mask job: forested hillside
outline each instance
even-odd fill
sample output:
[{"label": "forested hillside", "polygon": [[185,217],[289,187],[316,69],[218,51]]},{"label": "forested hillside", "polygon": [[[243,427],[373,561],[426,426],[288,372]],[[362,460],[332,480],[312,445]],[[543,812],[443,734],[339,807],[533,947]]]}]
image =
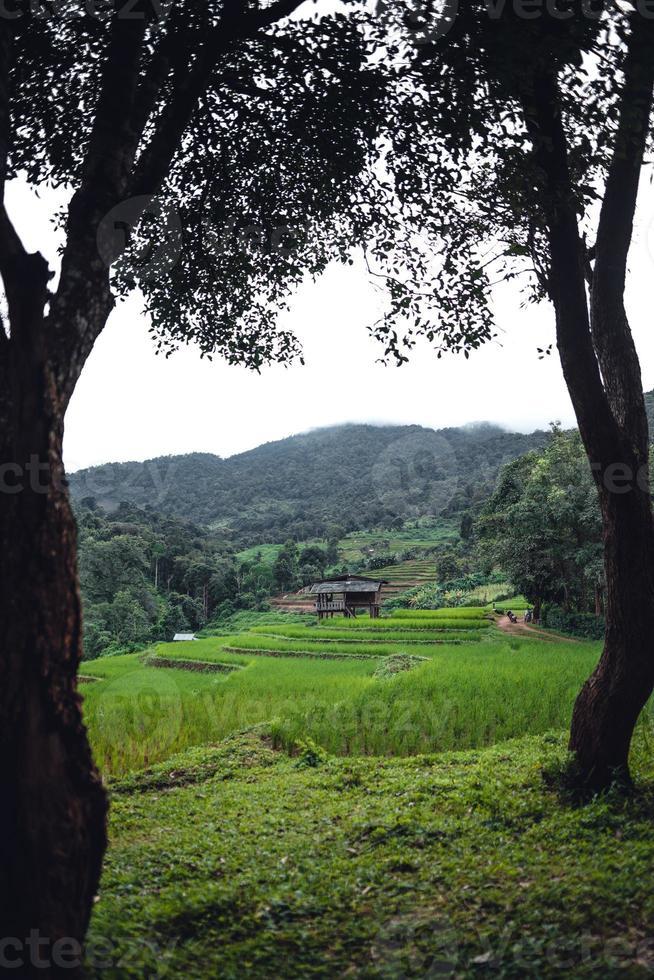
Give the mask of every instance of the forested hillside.
[{"label": "forested hillside", "polygon": [[547,433],[516,434],[487,424],[435,431],[417,426],[349,425],[318,430],[260,446],[254,450],[225,459],[208,454],[163,457],[139,463],[107,464],[71,474],[70,483],[75,499],[92,498],[109,511],[125,502],[202,524],[226,527],[244,545],[293,537],[299,541],[327,535],[330,524],[337,524],[346,530],[393,525],[393,521],[426,515],[454,515],[479,506],[493,489],[500,466],[547,441]]}]

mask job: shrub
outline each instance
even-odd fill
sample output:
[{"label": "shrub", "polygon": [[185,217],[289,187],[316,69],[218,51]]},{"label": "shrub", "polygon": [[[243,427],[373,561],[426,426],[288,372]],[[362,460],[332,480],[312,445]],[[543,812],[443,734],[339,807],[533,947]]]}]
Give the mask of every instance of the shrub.
[{"label": "shrub", "polygon": [[373,557],[369,559],[366,567],[370,570],[382,569],[388,566],[396,565],[402,559],[396,554],[388,554]]},{"label": "shrub", "polygon": [[570,635],[597,640],[604,638],[605,626],[604,618],[591,613],[574,611],[566,611],[557,606],[544,606],[541,613],[541,619],[542,625]]},{"label": "shrub", "polygon": [[298,757],[295,766],[300,769],[307,768],[318,768],[330,759],[328,753],[321,747],[316,744],[312,739],[308,737],[299,741],[296,746]]}]

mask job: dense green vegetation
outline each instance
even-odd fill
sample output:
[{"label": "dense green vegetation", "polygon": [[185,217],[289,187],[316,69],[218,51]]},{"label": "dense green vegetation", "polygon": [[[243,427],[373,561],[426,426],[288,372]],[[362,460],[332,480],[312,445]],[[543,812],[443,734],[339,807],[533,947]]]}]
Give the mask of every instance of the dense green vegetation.
[{"label": "dense green vegetation", "polygon": [[569,609],[592,612],[601,609],[604,576],[600,511],[595,484],[578,434],[555,431],[546,449],[531,452],[507,465],[501,473],[497,489],[484,506],[476,528],[481,544],[481,552],[490,567],[499,565],[513,584],[540,610],[543,603],[563,604]]},{"label": "dense green vegetation", "polygon": [[274,562],[269,564],[256,552],[249,556],[235,554],[228,535],[125,503],[109,514],[89,499],[77,505],[81,586],[85,612],[85,656],[88,660],[107,653],[135,650],[147,643],[170,640],[176,632],[197,631],[230,615],[237,609],[263,609],[271,593],[291,585],[296,588],[323,575],[330,556],[334,561],[339,554],[335,547],[298,546],[291,542],[277,550]]},{"label": "dense green vegetation", "polygon": [[229,611],[239,606],[253,604],[263,596],[255,570],[236,561],[229,545],[222,536],[188,522],[124,504],[110,515],[89,501],[78,504],[77,517],[79,540],[80,579],[85,611],[85,655],[88,660],[115,650],[134,648],[153,641],[171,639],[174,633],[199,629],[226,604]]}]

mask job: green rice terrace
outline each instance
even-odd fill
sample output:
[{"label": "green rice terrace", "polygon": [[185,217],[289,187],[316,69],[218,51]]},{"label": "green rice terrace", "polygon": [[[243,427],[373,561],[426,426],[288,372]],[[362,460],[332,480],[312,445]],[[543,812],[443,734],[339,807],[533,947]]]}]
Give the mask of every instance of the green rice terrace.
[{"label": "green rice terrace", "polygon": [[651,977],[652,961],[647,929],[654,907],[648,873],[654,859],[654,795],[650,713],[641,720],[633,757],[640,790],[631,801],[598,800],[581,810],[560,800],[555,781],[566,760],[564,734],[576,694],[598,655],[598,643],[554,642],[551,636],[504,634],[490,610],[480,607],[399,612],[378,620],[333,618],[318,625],[314,617],[248,613],[235,617],[232,629],[191,642],[160,644],[143,654],[107,657],[86,664],[85,711],[96,756],[112,791],[111,846],[91,929],[90,944],[110,935],[122,967],[114,973],[89,962],[88,975],[246,978],[496,976]]},{"label": "green rice terrace", "polygon": [[339,550],[345,562],[349,563],[374,556],[382,551],[399,552],[411,550],[431,552],[435,547],[451,544],[457,541],[459,536],[457,521],[440,518],[436,521],[421,524],[398,531],[390,531],[386,533],[375,531],[368,532],[362,531],[349,533],[339,543]]},{"label": "green rice terrace", "polygon": [[[87,670],[97,680],[86,687],[86,712],[97,755],[105,773],[117,774],[162,761],[173,752],[219,739],[253,724],[267,723],[279,745],[289,751],[298,738],[310,738],[334,755],[403,755],[483,746],[527,733],[536,734],[564,725],[579,684],[592,665],[597,650],[593,644],[565,644],[552,646],[548,635],[541,641],[501,634],[487,610],[477,607],[420,611],[398,610],[388,618],[329,619],[318,625],[312,617],[301,623],[251,615],[254,624],[246,631],[185,642],[160,644],[147,653],[105,658],[92,662]],[[389,658],[406,658],[406,669],[389,685],[379,682],[377,672]]]}]

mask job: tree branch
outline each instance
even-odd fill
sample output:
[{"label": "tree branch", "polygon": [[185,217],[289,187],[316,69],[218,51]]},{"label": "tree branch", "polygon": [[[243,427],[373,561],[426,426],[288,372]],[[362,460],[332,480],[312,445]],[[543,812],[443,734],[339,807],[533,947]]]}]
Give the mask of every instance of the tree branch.
[{"label": "tree branch", "polygon": [[654,24],[636,11],[632,16],[616,137],[599,220],[591,295],[591,323],[593,340],[612,411],[627,437],[637,445],[644,462],[648,451],[648,431],[639,361],[624,307],[624,295],[628,254],[631,243],[640,176],[649,132],[654,86]]},{"label": "tree branch", "polygon": [[205,93],[210,82],[213,71],[220,56],[228,51],[234,42],[255,36],[262,28],[267,27],[288,16],[301,6],[306,0],[279,0],[263,11],[244,13],[242,0],[230,0],[225,5],[221,21],[210,31],[208,39],[198,54],[195,62],[185,79],[181,80],[161,117],[150,142],[141,155],[130,183],[130,196],[155,195],[160,188],[168,172],[180,142],[200,99]]},{"label": "tree branch", "polygon": [[[189,65],[193,52],[193,44],[196,38],[189,26],[188,8],[181,2],[174,6],[167,23],[145,71],[136,96],[132,116],[132,131],[141,139],[151,115],[155,108],[165,82],[171,73]],[[134,156],[138,147],[134,146]]]},{"label": "tree branch", "polygon": [[4,200],[7,165],[11,136],[11,124],[9,104],[9,73],[12,57],[12,22],[6,19],[0,19],[0,271],[7,299],[9,335],[6,331],[4,323],[0,321],[0,360],[5,361],[13,342],[33,343],[36,325],[40,325],[47,298],[47,285],[50,275],[45,259],[38,253],[32,254],[27,252],[7,212]]},{"label": "tree branch", "polygon": [[98,251],[97,236],[100,223],[111,208],[124,197],[138,141],[132,129],[132,111],[138,88],[139,73],[147,24],[146,17],[122,17],[119,8],[114,15],[95,118],[84,163],[82,181],[69,206],[67,226],[68,238],[62,261],[59,287],[51,302],[48,324],[56,376],[63,408],[67,404],[83,365],[113,306],[109,283],[109,268]]},{"label": "tree branch", "polygon": [[4,199],[4,190],[7,172],[7,164],[11,135],[9,75],[13,57],[13,21],[3,17],[0,23],[0,200]]}]

